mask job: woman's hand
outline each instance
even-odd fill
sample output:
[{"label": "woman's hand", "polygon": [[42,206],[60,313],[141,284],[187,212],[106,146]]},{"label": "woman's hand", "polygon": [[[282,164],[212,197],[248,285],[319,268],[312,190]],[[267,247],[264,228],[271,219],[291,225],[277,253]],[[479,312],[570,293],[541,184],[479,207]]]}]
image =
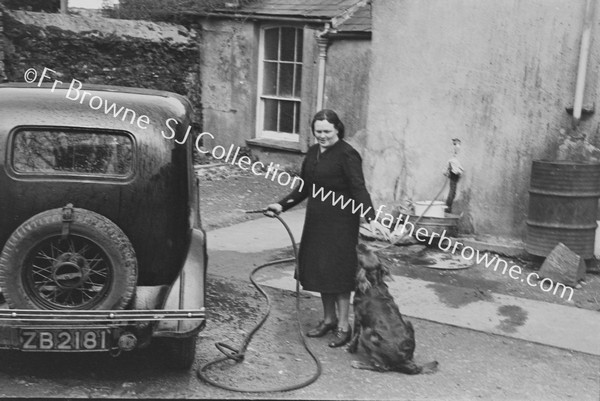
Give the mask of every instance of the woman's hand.
[{"label": "woman's hand", "polygon": [[282,206],[278,203],[275,203],[268,205],[264,214],[269,217],[274,217],[282,212]]}]

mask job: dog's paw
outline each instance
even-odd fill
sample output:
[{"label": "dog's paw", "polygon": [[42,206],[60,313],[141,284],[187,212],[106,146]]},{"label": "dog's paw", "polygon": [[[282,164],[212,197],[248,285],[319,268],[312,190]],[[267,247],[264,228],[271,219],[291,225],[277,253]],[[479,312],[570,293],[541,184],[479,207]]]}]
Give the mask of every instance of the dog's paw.
[{"label": "dog's paw", "polygon": [[351,363],[351,367],[355,369],[365,369],[365,364],[363,362],[357,361],[352,361]]},{"label": "dog's paw", "polygon": [[438,371],[439,363],[436,361],[434,361],[424,364],[422,367],[421,373],[424,374],[430,374],[434,373]]}]

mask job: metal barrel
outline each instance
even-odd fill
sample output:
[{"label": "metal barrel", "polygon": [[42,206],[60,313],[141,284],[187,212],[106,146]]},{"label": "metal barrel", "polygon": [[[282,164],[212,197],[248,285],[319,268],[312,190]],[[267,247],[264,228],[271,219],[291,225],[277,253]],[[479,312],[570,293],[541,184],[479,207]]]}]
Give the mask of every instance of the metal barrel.
[{"label": "metal barrel", "polygon": [[551,161],[539,160],[533,161],[530,186],[529,211],[527,221],[527,228],[526,251],[533,255],[547,256],[558,243],[562,243],[585,259],[593,258],[594,252],[595,231],[597,226],[596,217],[600,192],[600,163],[580,163],[564,161]]}]

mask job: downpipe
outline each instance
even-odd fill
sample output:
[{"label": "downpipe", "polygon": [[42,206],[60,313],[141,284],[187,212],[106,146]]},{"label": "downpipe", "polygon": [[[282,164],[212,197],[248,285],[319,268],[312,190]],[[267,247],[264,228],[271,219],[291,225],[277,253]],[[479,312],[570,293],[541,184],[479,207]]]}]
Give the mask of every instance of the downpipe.
[{"label": "downpipe", "polygon": [[584,26],[581,38],[580,51],[580,55],[579,59],[573,110],[573,117],[572,124],[574,129],[577,127],[581,119],[585,86],[586,81],[587,67],[590,51],[591,33],[595,11],[595,6],[596,0],[586,0],[586,4],[584,20]]}]

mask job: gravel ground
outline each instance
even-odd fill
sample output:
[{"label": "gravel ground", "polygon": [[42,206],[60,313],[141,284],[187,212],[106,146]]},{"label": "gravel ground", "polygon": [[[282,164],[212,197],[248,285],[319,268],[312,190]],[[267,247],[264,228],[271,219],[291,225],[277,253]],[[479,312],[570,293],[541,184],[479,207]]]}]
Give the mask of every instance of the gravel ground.
[{"label": "gravel ground", "polygon": [[[270,203],[275,202],[284,196],[289,192],[289,187],[284,187],[262,176],[258,176],[249,171],[244,171],[237,167],[226,164],[209,164],[196,167],[196,171],[201,180],[201,209],[204,229],[211,230],[253,219],[263,217],[262,213],[247,214],[243,210],[250,210],[261,209]],[[296,207],[305,207],[303,203]]]},{"label": "gravel ground", "polygon": [[[194,367],[189,371],[166,370],[163,363],[164,350],[154,346],[112,358],[107,354],[68,354],[0,352],[0,398],[72,399],[76,398],[147,399],[169,398],[214,399],[338,399],[409,400],[597,400],[599,358],[593,356],[417,319],[410,318],[417,334],[416,362],[423,363],[434,359],[440,362],[440,371],[434,374],[413,376],[394,373],[381,373],[353,369],[350,365],[353,360],[365,360],[364,352],[350,354],[343,349],[330,349],[327,345],[329,337],[307,340],[322,364],[323,375],[309,387],[283,393],[235,393],[207,385],[197,378],[195,370],[205,363],[221,356],[213,343],[220,340],[236,348],[265,312],[265,301],[247,281],[209,275],[207,289],[208,325],[200,335]],[[209,376],[221,383],[239,388],[257,390],[298,383],[309,378],[315,371],[315,365],[300,343],[295,318],[296,298],[292,292],[265,288],[272,300],[272,309],[269,319],[251,342],[244,362],[239,364],[227,362],[209,369]],[[303,331],[313,325],[320,318],[320,299],[302,293],[300,308]],[[261,264],[283,255],[267,253],[247,255],[242,264],[250,262]],[[222,262],[230,265],[232,255],[228,255]],[[269,269],[291,269],[291,265]]]}]

